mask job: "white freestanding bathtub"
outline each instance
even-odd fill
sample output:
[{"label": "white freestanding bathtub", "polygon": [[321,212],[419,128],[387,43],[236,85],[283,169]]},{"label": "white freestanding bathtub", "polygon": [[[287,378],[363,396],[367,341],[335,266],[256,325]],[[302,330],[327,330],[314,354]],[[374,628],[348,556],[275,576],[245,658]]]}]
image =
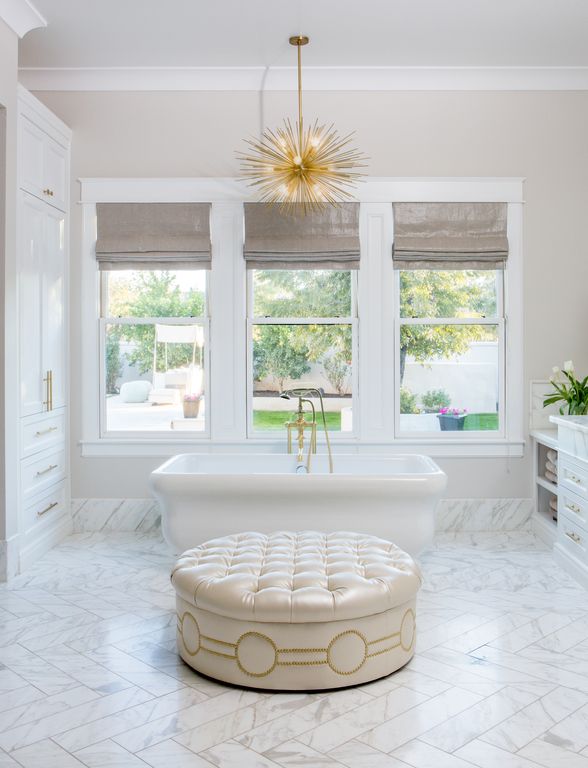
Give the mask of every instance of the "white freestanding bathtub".
[{"label": "white freestanding bathtub", "polygon": [[242,531],[258,531],[264,533],[280,530],[357,531],[388,538],[411,554],[416,554],[430,544],[434,533],[434,517],[436,505],[446,486],[447,476],[429,457],[421,455],[390,456],[334,454],[334,474],[329,474],[325,455],[312,456],[311,474],[296,474],[296,456],[280,454],[218,454],[214,455],[182,454],[171,458],[151,474],[151,490],[161,506],[163,535],[175,552],[181,552],[212,538]]}]

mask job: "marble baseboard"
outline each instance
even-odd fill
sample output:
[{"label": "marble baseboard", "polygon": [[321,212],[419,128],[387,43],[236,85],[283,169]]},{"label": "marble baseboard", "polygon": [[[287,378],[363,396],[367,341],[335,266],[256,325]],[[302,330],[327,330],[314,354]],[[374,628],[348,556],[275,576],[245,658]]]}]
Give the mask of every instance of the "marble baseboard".
[{"label": "marble baseboard", "polygon": [[19,565],[18,562],[19,558],[18,545],[18,537],[14,536],[9,540],[0,540],[0,582],[6,582],[17,574]]},{"label": "marble baseboard", "polygon": [[158,504],[152,499],[72,499],[71,506],[74,533],[86,532],[111,531],[131,532],[129,531],[147,532],[156,531],[160,528],[161,516]]},{"label": "marble baseboard", "polygon": [[515,498],[493,499],[442,499],[439,503],[437,514],[436,530],[444,532],[464,531],[481,532],[531,530],[531,519],[534,508],[533,499]]},{"label": "marble baseboard", "polygon": [[[481,532],[531,530],[531,518],[533,510],[533,503],[531,499],[510,498],[506,499],[442,499],[437,510],[437,531],[442,532]],[[72,499],[73,532],[122,531],[134,531],[145,532],[156,531],[160,526],[160,513],[157,503],[150,499]]]}]

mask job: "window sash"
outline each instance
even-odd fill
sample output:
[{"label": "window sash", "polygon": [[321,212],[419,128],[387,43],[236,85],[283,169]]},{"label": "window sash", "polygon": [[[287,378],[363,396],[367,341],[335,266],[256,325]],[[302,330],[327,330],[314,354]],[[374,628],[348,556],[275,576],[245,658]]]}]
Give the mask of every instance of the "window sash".
[{"label": "window sash", "polygon": [[[247,439],[286,439],[286,429],[267,431],[253,429],[253,399],[254,395],[253,368],[253,327],[257,325],[347,325],[351,327],[352,335],[352,375],[351,379],[352,401],[355,405],[352,431],[343,433],[329,431],[330,440],[357,439],[359,434],[358,381],[359,352],[358,348],[359,328],[357,297],[358,271],[351,270],[351,315],[343,317],[300,317],[290,318],[286,317],[258,316],[253,315],[254,294],[253,269],[248,269],[246,274],[247,286],[246,306],[247,310],[247,353],[246,376]],[[316,417],[319,423],[317,438],[319,443],[324,441],[320,424],[320,417]]]},{"label": "window sash", "polygon": [[[136,317],[101,317],[99,321],[100,378],[99,387],[100,398],[99,417],[100,438],[152,439],[181,441],[210,438],[210,352],[209,348],[210,328],[209,318],[204,316],[196,317],[152,317],[148,318]],[[106,326],[113,325],[154,325],[158,324],[181,325],[202,325],[204,333],[203,363],[204,371],[204,389],[207,394],[207,405],[204,426],[204,430],[174,430],[170,428],[165,430],[142,430],[138,431],[124,430],[109,430],[107,420],[106,373]]]},{"label": "window sash", "polygon": [[[503,439],[507,436],[506,419],[506,363],[507,341],[506,335],[507,319],[504,313],[505,281],[505,272],[497,269],[496,292],[497,316],[480,318],[474,317],[452,318],[435,317],[431,318],[423,318],[401,317],[400,312],[400,270],[396,270],[394,276],[395,306],[394,361],[394,439],[410,439],[415,442],[446,441],[466,443],[470,440],[489,439]],[[400,429],[400,339],[402,326],[420,326],[448,325],[463,325],[468,326],[477,325],[496,326],[498,339],[498,419],[499,429],[495,431],[485,430],[472,430],[467,432],[467,437],[461,432],[420,431],[414,432]]]}]

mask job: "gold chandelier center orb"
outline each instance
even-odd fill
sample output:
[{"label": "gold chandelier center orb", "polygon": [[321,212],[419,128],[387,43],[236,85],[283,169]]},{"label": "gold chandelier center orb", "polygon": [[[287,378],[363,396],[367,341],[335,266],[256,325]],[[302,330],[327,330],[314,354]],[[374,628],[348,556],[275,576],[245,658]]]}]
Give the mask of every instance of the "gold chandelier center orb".
[{"label": "gold chandelier center orb", "polygon": [[333,126],[319,125],[317,120],[309,127],[305,127],[302,111],[302,79],[301,48],[309,43],[308,36],[297,35],[289,38],[290,44],[297,47],[298,103],[298,120],[293,124],[288,118],[275,130],[265,128],[260,139],[245,140],[249,149],[247,153],[239,153],[242,174],[259,193],[262,202],[277,204],[287,210],[294,205],[305,213],[311,209],[319,209],[353,199],[353,186],[365,175],[355,169],[365,167],[366,157],[351,146],[352,134],[341,138]]}]

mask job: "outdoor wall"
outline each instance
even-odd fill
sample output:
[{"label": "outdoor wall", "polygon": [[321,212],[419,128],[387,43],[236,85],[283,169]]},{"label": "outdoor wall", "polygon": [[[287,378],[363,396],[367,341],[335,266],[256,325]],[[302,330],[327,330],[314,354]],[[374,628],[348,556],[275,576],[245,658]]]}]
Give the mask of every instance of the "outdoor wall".
[{"label": "outdoor wall", "polygon": [[7,567],[6,550],[2,542],[16,536],[18,531],[17,510],[15,500],[16,459],[16,436],[13,428],[7,428],[16,398],[16,392],[15,307],[16,290],[15,283],[16,220],[16,157],[17,44],[19,38],[0,18],[0,255],[0,315],[2,322],[0,333],[0,358],[3,362],[2,373],[0,377],[0,467],[0,581]]},{"label": "outdoor wall", "polygon": [[[580,370],[588,370],[588,303],[586,299],[588,271],[584,225],[588,203],[587,92],[310,92],[304,96],[306,114],[336,124],[342,133],[356,129],[358,146],[370,156],[369,174],[379,176],[526,176],[524,217],[525,397],[530,379],[547,378],[552,366],[572,357]],[[147,497],[147,475],[160,459],[82,459],[79,452],[80,416],[84,398],[79,386],[81,337],[76,319],[80,314],[79,250],[81,241],[81,210],[75,203],[78,193],[75,179],[85,176],[132,177],[231,176],[237,173],[235,151],[242,147],[242,138],[258,133],[259,95],[251,92],[171,92],[109,93],[68,92],[35,94],[73,129],[72,162],[72,355],[72,496],[77,497]],[[449,475],[449,497],[530,497],[531,491],[529,451],[524,459],[458,459],[438,460]],[[270,93],[265,96],[265,122],[272,126],[295,108],[293,93]]]}]

